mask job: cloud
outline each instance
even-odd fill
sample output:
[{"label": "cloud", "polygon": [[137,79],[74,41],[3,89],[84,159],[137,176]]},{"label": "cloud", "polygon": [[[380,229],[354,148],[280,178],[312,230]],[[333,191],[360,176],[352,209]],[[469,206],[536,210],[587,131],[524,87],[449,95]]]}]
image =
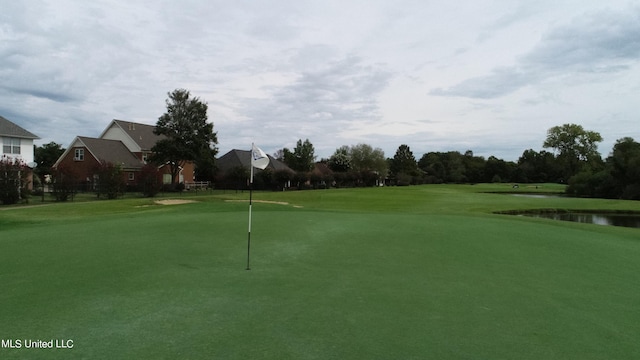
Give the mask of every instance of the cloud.
[{"label": "cloud", "polygon": [[[339,146],[365,142],[392,155],[400,143],[410,145],[413,151],[485,149],[499,154],[512,146],[495,138],[512,138],[523,149],[540,145],[519,135],[526,123],[526,133],[544,135],[546,128],[566,122],[578,122],[594,130],[614,110],[620,114],[612,128],[627,135],[639,137],[631,123],[635,116],[639,55],[638,7],[629,9],[628,0],[612,0],[604,4],[574,0],[544,0],[523,4],[503,2],[457,4],[404,0],[391,3],[380,0],[347,2],[334,0],[318,3],[273,0],[222,2],[191,0],[187,2],[120,1],[28,0],[6,2],[0,14],[0,113],[48,140],[66,144],[76,135],[97,136],[113,117],[152,125],[165,110],[166,93],[182,87],[209,103],[209,120],[214,122],[222,152],[257,142],[267,151],[294,146],[298,139],[310,138],[320,156],[328,156]],[[508,102],[500,98],[513,93]],[[594,12],[602,7],[613,9]]]},{"label": "cloud", "polygon": [[[379,118],[377,96],[387,85],[392,74],[382,66],[367,64],[360,58],[355,56],[349,56],[329,62],[323,66],[298,73],[291,83],[280,86],[270,85],[262,88],[263,98],[245,98],[239,105],[236,111],[243,114],[249,123],[262,124],[258,134],[256,129],[246,128],[240,132],[244,139],[258,135],[267,139],[280,139],[291,145],[298,139],[340,136],[339,132],[357,122]],[[285,129],[287,134],[287,139],[281,139]]]},{"label": "cloud", "polygon": [[567,25],[557,27],[548,32],[532,50],[518,59],[515,66],[495,68],[490,74],[467,79],[446,89],[440,88],[432,89],[429,94],[437,96],[452,96],[487,99],[496,98],[510,94],[524,87],[535,85],[558,76],[574,74],[609,74],[622,72],[629,69],[631,65],[637,63],[640,56],[640,8],[634,8],[630,12],[603,12],[593,13],[575,19]]}]

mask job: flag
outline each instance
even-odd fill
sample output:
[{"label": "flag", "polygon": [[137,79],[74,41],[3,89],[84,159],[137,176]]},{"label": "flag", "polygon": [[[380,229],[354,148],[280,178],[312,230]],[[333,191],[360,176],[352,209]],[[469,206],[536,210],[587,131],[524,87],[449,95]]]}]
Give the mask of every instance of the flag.
[{"label": "flag", "polygon": [[268,165],[270,160],[263,150],[252,144],[252,154],[251,163],[252,167],[255,167],[261,169],[265,169]]}]

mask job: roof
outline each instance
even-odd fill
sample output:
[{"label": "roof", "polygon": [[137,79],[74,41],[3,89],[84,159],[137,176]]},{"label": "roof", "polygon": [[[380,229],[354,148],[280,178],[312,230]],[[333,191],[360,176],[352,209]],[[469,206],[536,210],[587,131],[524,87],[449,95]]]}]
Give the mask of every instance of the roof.
[{"label": "roof", "polygon": [[86,147],[90,154],[99,161],[103,161],[121,165],[124,169],[137,169],[142,168],[144,164],[133,154],[132,154],[122,142],[118,140],[109,140],[96,138],[84,137],[79,137],[75,138],[71,144],[59,158],[54,165],[55,168],[70,152],[79,147]]},{"label": "roof", "polygon": [[6,136],[19,138],[34,139],[40,139],[39,137],[21,127],[5,118],[0,115],[0,136]]},{"label": "roof", "polygon": [[[224,172],[234,167],[241,166],[249,169],[251,162],[251,151],[247,150],[241,150],[233,149],[227,153],[216,160],[216,166],[223,172]],[[274,170],[284,170],[293,171],[285,164],[269,155],[266,155],[269,157],[270,161],[267,167]]]},{"label": "roof", "polygon": [[[117,125],[119,127],[144,151],[148,151],[156,144],[158,140],[165,138],[165,135],[158,135],[154,134],[155,126],[114,119],[112,123]],[[102,137],[111,126],[109,126],[101,136]]]},{"label": "roof", "polygon": [[141,168],[144,164],[133,154],[132,154],[122,142],[117,140],[110,140],[86,137],[77,137],[78,140],[83,143],[96,159],[100,161],[104,161],[122,165],[125,168]]}]

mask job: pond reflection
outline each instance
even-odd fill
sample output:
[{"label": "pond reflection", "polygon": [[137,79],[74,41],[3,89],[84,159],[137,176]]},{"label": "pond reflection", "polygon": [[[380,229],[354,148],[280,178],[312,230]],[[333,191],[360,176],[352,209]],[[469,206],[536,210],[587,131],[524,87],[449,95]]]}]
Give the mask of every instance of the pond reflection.
[{"label": "pond reflection", "polygon": [[555,220],[568,221],[583,223],[602,225],[617,226],[636,228],[640,228],[640,215],[620,214],[612,214],[614,213],[607,214],[585,213],[524,213],[520,215],[541,218],[546,218]]}]

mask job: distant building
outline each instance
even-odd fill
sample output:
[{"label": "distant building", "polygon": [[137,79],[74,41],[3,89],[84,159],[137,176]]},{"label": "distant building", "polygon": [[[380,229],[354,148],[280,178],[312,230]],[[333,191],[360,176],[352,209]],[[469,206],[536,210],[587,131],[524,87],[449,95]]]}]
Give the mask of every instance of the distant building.
[{"label": "distant building", "polygon": [[[119,120],[113,120],[102,133],[99,138],[77,136],[52,167],[56,168],[63,165],[72,169],[78,181],[89,185],[93,184],[95,171],[100,163],[106,162],[121,166],[127,185],[137,185],[137,175],[147,162],[148,157],[152,154],[151,149],[157,141],[165,137],[154,133],[155,126]],[[173,182],[184,183],[193,182],[195,166],[192,162],[187,162],[180,171],[176,179],[171,178],[169,166],[163,165],[159,166],[163,184],[169,184]]]},{"label": "distant building", "polygon": [[39,137],[21,127],[5,118],[0,115],[0,144],[2,147],[2,154],[13,159],[18,159],[27,164],[34,162],[34,150],[33,143],[35,139],[40,139]]},{"label": "distant building", "polygon": [[[251,160],[251,151],[247,150],[241,150],[233,149],[217,159],[216,164],[217,169],[216,184],[216,188],[228,188],[237,189],[246,187],[250,172]],[[282,162],[267,154],[270,160],[269,165],[264,169],[272,172],[285,171],[294,174],[295,172]],[[258,175],[263,171],[254,167],[254,180],[258,181]]]},{"label": "distant building", "polygon": [[[5,118],[0,115],[0,147],[2,152],[2,156],[12,159],[17,159],[30,166],[34,164],[34,139],[41,139],[32,133]],[[32,171],[29,175],[29,183],[28,187],[32,189],[33,179]]]}]

